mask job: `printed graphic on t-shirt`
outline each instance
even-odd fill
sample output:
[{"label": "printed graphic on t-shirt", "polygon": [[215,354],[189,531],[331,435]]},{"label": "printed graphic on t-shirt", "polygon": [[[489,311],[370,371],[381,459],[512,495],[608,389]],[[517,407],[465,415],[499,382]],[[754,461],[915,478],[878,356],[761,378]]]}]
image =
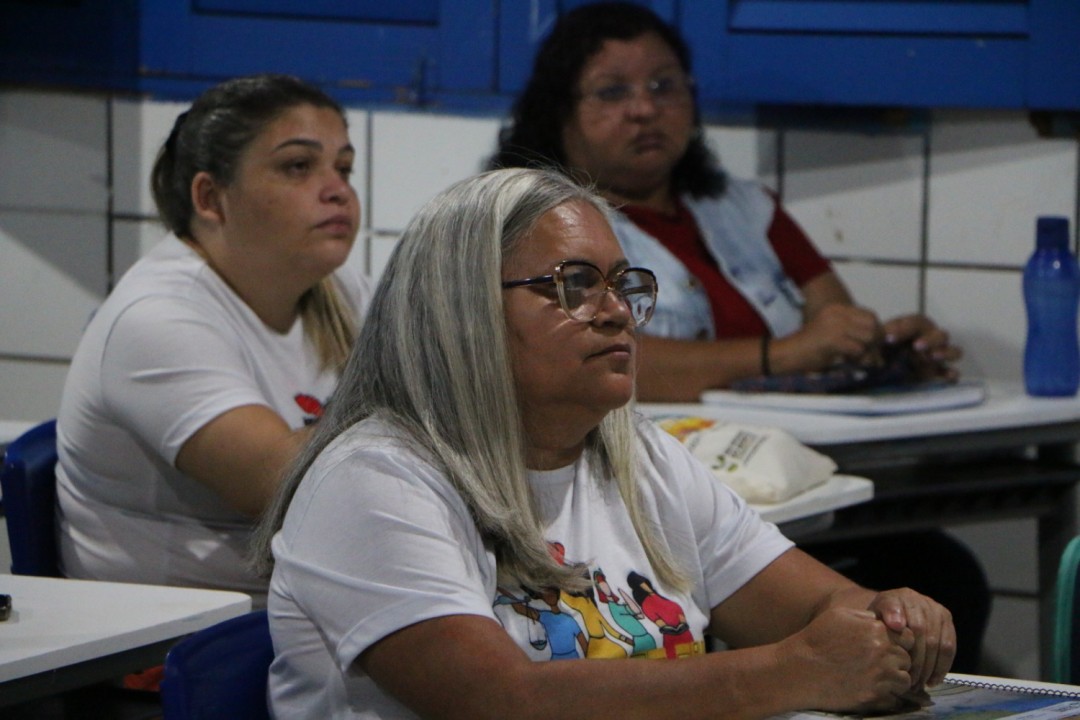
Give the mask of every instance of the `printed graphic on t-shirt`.
[{"label": "printed graphic on t-shirt", "polygon": [[304,421],[305,426],[312,424],[318,420],[323,414],[324,410],[324,406],[322,402],[314,396],[303,393],[297,393],[294,397],[295,402],[305,414]]},{"label": "printed graphic on t-shirt", "polygon": [[[498,588],[493,604],[497,616],[510,634],[537,660],[553,660],[587,658],[678,658],[704,653],[704,642],[694,637],[682,606],[677,602],[659,593],[648,575],[634,570],[627,571],[625,579],[611,580],[599,566],[587,569],[591,586],[584,591],[570,592],[554,588]],[[564,563],[565,549],[561,542],[550,542],[553,557]]]}]

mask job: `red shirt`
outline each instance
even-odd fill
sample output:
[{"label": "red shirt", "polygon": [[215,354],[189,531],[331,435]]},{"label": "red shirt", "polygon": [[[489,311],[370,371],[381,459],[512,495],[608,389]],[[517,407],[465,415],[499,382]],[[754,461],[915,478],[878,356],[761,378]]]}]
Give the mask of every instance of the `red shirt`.
[{"label": "red shirt", "polygon": [[[620,208],[638,227],[662,243],[704,287],[711,307],[717,339],[760,337],[768,332],[767,327],[754,308],[724,276],[709,252],[693,217],[682,203],[678,202],[677,214],[669,215],[643,206],[624,206]],[[785,272],[800,287],[832,268],[829,263],[816,249],[805,233],[777,202],[771,224],[767,233],[769,241]]]}]

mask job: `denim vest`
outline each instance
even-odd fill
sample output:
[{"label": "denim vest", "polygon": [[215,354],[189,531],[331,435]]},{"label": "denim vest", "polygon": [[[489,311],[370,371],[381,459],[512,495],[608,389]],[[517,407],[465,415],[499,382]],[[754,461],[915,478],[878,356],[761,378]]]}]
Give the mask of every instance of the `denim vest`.
[{"label": "denim vest", "polygon": [[[695,220],[708,250],[724,276],[755,309],[775,337],[782,337],[799,329],[803,323],[802,309],[804,299],[796,284],[786,275],[767,237],[775,208],[775,201],[757,182],[729,178],[724,194],[718,198],[680,198]],[[701,284],[663,244],[643,231],[624,215],[616,211],[612,220],[613,229],[631,265],[649,268],[657,275],[659,292],[653,317],[643,333],[679,339],[715,339],[714,322],[707,294]]]}]

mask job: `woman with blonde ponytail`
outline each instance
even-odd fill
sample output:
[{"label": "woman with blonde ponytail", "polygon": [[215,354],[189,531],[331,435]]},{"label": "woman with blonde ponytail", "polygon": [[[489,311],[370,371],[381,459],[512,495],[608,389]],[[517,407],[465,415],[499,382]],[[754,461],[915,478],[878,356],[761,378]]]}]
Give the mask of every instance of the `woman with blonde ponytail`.
[{"label": "woman with blonde ponytail", "polygon": [[[761,718],[795,709],[882,711],[923,696],[924,686],[942,680],[956,646],[945,608],[910,590],[875,592],[858,586],[796,549],[667,434],[633,412],[638,330],[649,322],[658,290],[652,271],[629,265],[611,229],[606,202],[557,172],[508,168],[464,180],[430,201],[409,224],[380,280],[364,327],[325,416],[282,484],[255,537],[257,568],[271,574],[268,607],[276,654],[268,681],[272,714],[276,719],[307,718]],[[597,601],[597,576],[638,622],[631,626]],[[721,639],[731,650],[705,654],[707,634]]]},{"label": "woman with blonde ponytail", "polygon": [[290,76],[262,75],[229,80],[204,92],[176,121],[153,166],[151,186],[161,219],[171,234],[126,273],[90,322],[73,360],[58,417],[59,448],[58,485],[62,571],[71,577],[243,590],[263,604],[267,585],[248,568],[246,553],[255,519],[264,509],[333,390],[358,331],[371,292],[367,279],[346,265],[359,226],[359,202],[349,180],[354,158],[343,109],[321,90]]}]

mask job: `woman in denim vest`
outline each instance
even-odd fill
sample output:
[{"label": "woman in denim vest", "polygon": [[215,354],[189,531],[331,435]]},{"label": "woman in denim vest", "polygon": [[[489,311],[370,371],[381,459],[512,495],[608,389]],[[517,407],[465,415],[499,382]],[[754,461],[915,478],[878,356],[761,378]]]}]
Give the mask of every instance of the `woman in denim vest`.
[{"label": "woman in denim vest", "polygon": [[759,183],[730,177],[720,168],[704,142],[687,47],[678,33],[649,10],[627,2],[586,5],[562,16],[538,52],[532,76],[517,103],[489,167],[556,165],[595,189],[622,211],[612,223],[629,259],[657,272],[661,294],[643,349],[637,390],[640,400],[696,402],[703,391],[757,375],[798,373],[825,369],[841,361],[878,363],[883,345],[913,343],[919,372],[956,376],[949,364],[960,357],[960,349],[949,344],[948,334],[923,315],[907,315],[882,323],[872,311],[856,305],[844,284],[770,192]]}]

